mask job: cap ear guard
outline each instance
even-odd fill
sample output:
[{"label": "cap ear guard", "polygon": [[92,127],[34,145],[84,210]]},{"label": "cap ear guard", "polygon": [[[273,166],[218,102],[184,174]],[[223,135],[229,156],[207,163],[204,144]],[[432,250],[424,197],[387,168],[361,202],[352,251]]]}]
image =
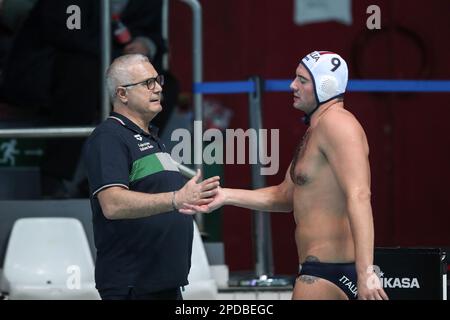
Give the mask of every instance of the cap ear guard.
[{"label": "cap ear guard", "polygon": [[331,97],[335,97],[335,96],[339,95],[338,81],[337,80],[334,76],[328,75],[324,75],[319,77],[316,84],[317,94],[318,97],[320,102],[326,101],[327,100]]}]

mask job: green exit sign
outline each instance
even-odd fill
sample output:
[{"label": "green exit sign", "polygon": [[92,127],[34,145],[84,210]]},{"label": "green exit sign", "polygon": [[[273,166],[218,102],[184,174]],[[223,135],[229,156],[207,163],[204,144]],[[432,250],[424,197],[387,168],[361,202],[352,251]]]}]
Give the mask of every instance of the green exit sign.
[{"label": "green exit sign", "polygon": [[44,155],[45,147],[45,140],[35,139],[0,139],[0,167],[19,167],[40,166]]}]

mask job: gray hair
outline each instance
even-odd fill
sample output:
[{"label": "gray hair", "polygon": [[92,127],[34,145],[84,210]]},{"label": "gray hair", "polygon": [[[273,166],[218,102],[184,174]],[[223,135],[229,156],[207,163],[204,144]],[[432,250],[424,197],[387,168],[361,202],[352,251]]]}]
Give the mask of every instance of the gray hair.
[{"label": "gray hair", "polygon": [[128,54],[119,57],[115,59],[109,67],[106,72],[106,82],[111,101],[114,101],[116,97],[116,90],[118,86],[130,83],[132,83],[134,80],[130,74],[129,69],[130,65],[133,65],[146,62],[150,63],[148,58],[141,54]]}]

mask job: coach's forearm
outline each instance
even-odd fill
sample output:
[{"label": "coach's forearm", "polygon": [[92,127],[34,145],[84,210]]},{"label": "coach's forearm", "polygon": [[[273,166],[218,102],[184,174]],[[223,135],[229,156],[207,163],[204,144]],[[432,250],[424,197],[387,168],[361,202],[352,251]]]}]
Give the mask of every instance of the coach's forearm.
[{"label": "coach's forearm", "polygon": [[271,187],[263,188],[255,190],[233,189],[224,188],[225,200],[225,205],[229,205],[236,206],[253,210],[264,211],[287,212],[292,212],[292,199],[288,199],[285,192],[281,191],[279,186],[273,186]]},{"label": "coach's forearm", "polygon": [[173,194],[172,192],[149,194],[127,190],[120,188],[115,188],[115,190],[106,190],[101,192],[98,196],[104,214],[107,219],[132,219],[146,217],[162,213],[168,212],[173,210],[172,200]]}]

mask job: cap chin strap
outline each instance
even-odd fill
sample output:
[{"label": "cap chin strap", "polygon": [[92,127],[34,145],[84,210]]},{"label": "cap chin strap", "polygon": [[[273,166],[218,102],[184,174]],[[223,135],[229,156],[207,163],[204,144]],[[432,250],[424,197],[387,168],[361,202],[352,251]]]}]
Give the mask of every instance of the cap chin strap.
[{"label": "cap chin strap", "polygon": [[310,125],[311,118],[314,112],[319,108],[321,104],[318,104],[311,112],[306,114],[302,119],[304,124],[306,125]]},{"label": "cap chin strap", "polygon": [[309,113],[306,114],[302,119],[305,125],[310,125],[311,118],[314,112],[315,113],[317,111],[320,106],[334,99],[338,98],[342,98],[344,94],[342,93],[343,94],[339,94],[327,100],[322,102],[323,103],[318,103],[316,107]]}]

